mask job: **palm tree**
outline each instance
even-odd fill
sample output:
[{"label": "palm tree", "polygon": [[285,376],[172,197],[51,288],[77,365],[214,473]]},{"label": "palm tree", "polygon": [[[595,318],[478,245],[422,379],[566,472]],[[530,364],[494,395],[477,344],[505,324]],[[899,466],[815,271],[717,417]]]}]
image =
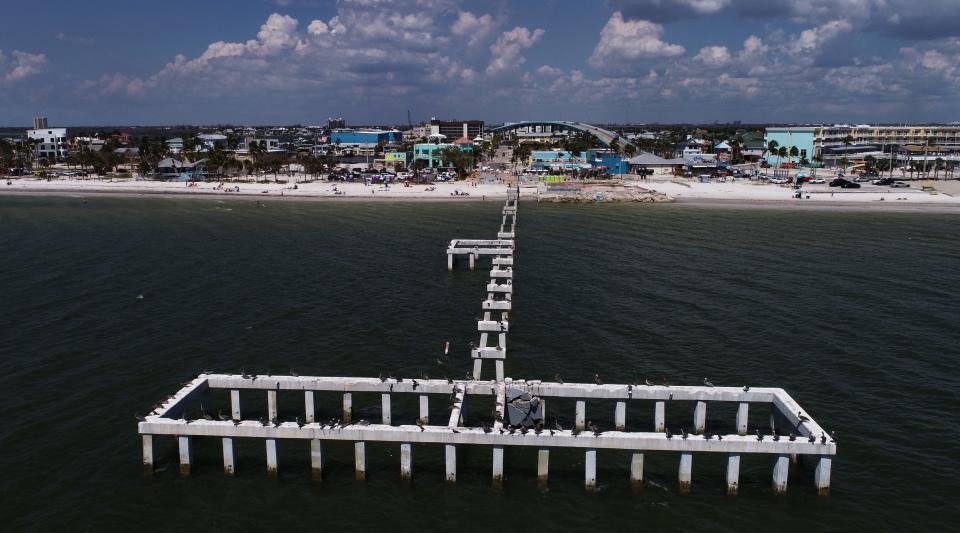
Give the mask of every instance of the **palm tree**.
[{"label": "palm tree", "polygon": [[789,152],[787,148],[784,146],[780,146],[777,151],[778,161],[778,167],[781,167],[783,158],[788,156]]},{"label": "palm tree", "polygon": [[792,163],[794,159],[798,158],[800,153],[799,149],[795,146],[791,146],[789,149],[789,154],[791,158]]},{"label": "palm tree", "polygon": [[768,142],[767,149],[767,153],[771,156],[776,156],[778,153],[779,142],[772,140]]}]

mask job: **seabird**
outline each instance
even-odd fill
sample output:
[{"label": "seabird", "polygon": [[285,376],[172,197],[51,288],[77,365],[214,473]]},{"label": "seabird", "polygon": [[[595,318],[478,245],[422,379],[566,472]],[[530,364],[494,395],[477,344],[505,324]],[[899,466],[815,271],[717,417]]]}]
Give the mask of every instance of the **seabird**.
[{"label": "seabird", "polygon": [[218,418],[222,421],[230,420],[229,419],[229,417],[223,414],[222,409],[221,409],[219,410],[218,411]]},{"label": "seabird", "polygon": [[558,373],[554,376],[556,382],[560,384],[562,384],[564,383],[562,379]]},{"label": "seabird", "polygon": [[603,385],[603,381],[601,379],[598,374],[595,374],[595,383],[598,385]]},{"label": "seabird", "polygon": [[648,386],[653,386],[653,383],[647,378],[645,378],[645,384]]},{"label": "seabird", "polygon": [[413,390],[416,390],[418,386],[418,382],[414,379],[412,381],[412,386]]},{"label": "seabird", "polygon": [[298,428],[302,428],[304,425],[304,424],[299,418],[299,416],[296,416],[295,419],[295,423],[297,424]]},{"label": "seabird", "polygon": [[685,427],[681,426],[681,431],[682,439],[684,439],[684,440],[688,438],[688,432],[683,428]]},{"label": "seabird", "polygon": [[717,434],[717,438],[718,440],[722,440],[722,438],[723,438],[721,434]]},{"label": "seabird", "polygon": [[485,424],[486,423],[482,424],[483,431],[488,434],[492,432],[492,431],[491,427],[487,425]]},{"label": "seabird", "polygon": [[666,438],[668,439],[672,439],[673,436],[670,430],[668,428],[665,433]]},{"label": "seabird", "polygon": [[776,429],[774,429],[773,434],[773,440],[774,442],[778,442],[780,439],[779,433],[778,433]]},{"label": "seabird", "polygon": [[714,387],[714,384],[708,380],[709,379],[705,377],[703,380],[704,385],[705,385],[709,387]]},{"label": "seabird", "polygon": [[756,431],[757,439],[758,441],[762,441],[763,440],[763,436],[760,432],[759,428],[757,428]]},{"label": "seabird", "polygon": [[826,444],[827,440],[826,435],[823,433],[822,432],[820,439],[821,444]]},{"label": "seabird", "polygon": [[423,423],[422,420],[418,419],[417,418],[416,425],[420,428],[421,432],[425,431],[425,428]]},{"label": "seabird", "polygon": [[299,377],[299,375],[295,370],[294,368],[291,368],[289,374],[294,377]]},{"label": "seabird", "polygon": [[138,413],[135,413],[135,419],[139,421],[145,421],[145,417],[142,415]]},{"label": "seabird", "polygon": [[811,434],[811,435],[808,436],[808,442],[813,443],[817,440],[816,439],[815,436]]},{"label": "seabird", "polygon": [[559,431],[563,431],[563,429],[561,425],[560,425],[558,420],[555,416],[555,420],[554,429],[555,429]]},{"label": "seabird", "polygon": [[205,420],[212,421],[214,420],[214,418],[204,410],[202,402],[200,406],[202,416]]},{"label": "seabird", "polygon": [[745,392],[748,392],[750,389],[751,388],[747,385],[746,384],[743,388],[744,393]]},{"label": "seabird", "polygon": [[799,420],[799,423],[807,422],[811,419],[803,415],[801,411],[798,411],[797,415]]},{"label": "seabird", "polygon": [[572,430],[572,435],[575,436],[579,435],[580,433],[580,432],[579,428],[575,427]]},{"label": "seabird", "polygon": [[791,432],[788,439],[789,439],[790,442],[794,442],[796,439],[796,433],[792,432]]},{"label": "seabird", "polygon": [[387,378],[383,377],[382,373],[383,372],[379,373],[378,378],[381,382],[385,382]]}]

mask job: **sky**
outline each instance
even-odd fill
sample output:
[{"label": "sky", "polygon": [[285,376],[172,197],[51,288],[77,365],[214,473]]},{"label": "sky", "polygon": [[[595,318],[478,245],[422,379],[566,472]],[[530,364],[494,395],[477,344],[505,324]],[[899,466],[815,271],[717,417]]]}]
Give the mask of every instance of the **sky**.
[{"label": "sky", "polygon": [[349,124],[404,124],[409,110],[414,122],[438,118],[500,121],[546,119],[594,122],[708,122],[811,123],[949,122],[960,120],[960,0],[166,0],[160,2],[33,0],[5,4],[0,42],[0,126],[29,125],[33,116],[48,116],[51,125],[322,124],[329,117],[344,116]]}]

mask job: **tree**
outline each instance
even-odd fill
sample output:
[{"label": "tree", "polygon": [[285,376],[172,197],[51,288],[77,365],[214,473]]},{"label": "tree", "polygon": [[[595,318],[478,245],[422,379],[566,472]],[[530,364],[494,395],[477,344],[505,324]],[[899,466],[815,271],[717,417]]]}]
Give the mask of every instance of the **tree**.
[{"label": "tree", "polygon": [[767,153],[771,156],[778,156],[778,150],[779,144],[776,140],[772,140],[768,142],[767,149]]},{"label": "tree", "polygon": [[468,172],[473,170],[475,162],[474,156],[470,152],[464,151],[456,147],[447,147],[440,150],[438,156],[448,165],[454,167],[459,178],[465,178]]},{"label": "tree", "polygon": [[788,149],[784,146],[782,146],[777,149],[778,165],[779,168],[780,166],[783,158],[788,156]]},{"label": "tree", "polygon": [[789,155],[791,159],[798,158],[800,154],[800,150],[795,146],[791,146],[789,149]]},{"label": "tree", "polygon": [[635,145],[631,143],[629,143],[624,146],[623,150],[624,154],[628,157],[633,157],[633,155],[635,155],[637,150]]}]

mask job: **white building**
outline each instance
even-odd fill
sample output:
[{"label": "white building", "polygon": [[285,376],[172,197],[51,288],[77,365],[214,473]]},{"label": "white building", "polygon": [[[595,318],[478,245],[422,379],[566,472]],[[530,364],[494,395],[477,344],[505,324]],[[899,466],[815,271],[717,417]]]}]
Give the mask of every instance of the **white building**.
[{"label": "white building", "polygon": [[28,139],[39,141],[34,148],[34,156],[36,159],[45,158],[49,160],[62,159],[66,157],[68,152],[67,147],[67,128],[45,128],[43,129],[33,129],[27,130],[27,135]]}]

